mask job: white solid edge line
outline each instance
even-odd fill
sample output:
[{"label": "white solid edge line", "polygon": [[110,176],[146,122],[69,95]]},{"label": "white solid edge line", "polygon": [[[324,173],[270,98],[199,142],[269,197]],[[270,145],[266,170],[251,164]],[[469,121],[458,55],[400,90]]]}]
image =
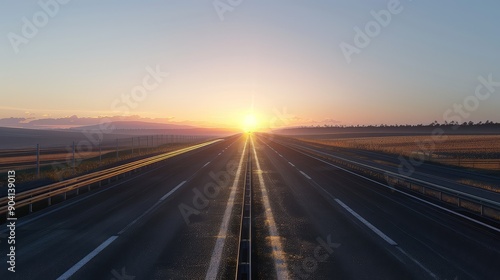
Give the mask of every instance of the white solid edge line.
[{"label": "white solid edge line", "polygon": [[[265,216],[268,223],[269,234],[272,252],[273,256],[277,279],[291,279],[288,270],[288,266],[286,260],[286,256],[283,249],[281,242],[280,237],[274,218],[269,200],[269,198],[262,173],[263,172],[259,172],[258,176],[260,188],[262,195],[262,200],[264,205],[265,211]],[[252,137],[252,146],[255,159],[255,164],[258,171],[261,171],[259,160],[256,152],[254,143]]]},{"label": "white solid edge line", "polygon": [[[395,247],[410,259],[413,261],[433,278],[438,280],[437,276],[409,254],[404,251],[400,246],[396,244]],[[309,155],[302,153],[305,155],[332,166],[336,167],[342,170],[365,179],[376,183],[381,185],[385,187],[388,187],[392,189],[391,187],[387,186],[363,176],[337,166],[330,163]],[[332,195],[319,185],[317,184],[313,181],[319,188],[328,195],[335,200],[336,200],[337,203],[341,202],[341,201],[333,197]],[[404,192],[400,192],[403,194],[409,195],[409,196],[413,197],[413,196]],[[419,200],[421,200],[420,198],[414,197]],[[394,189],[395,191],[400,191],[395,189]],[[427,202],[425,201],[423,200],[423,202]],[[446,210],[448,209],[443,209]],[[452,210],[447,210],[450,211]]]},{"label": "white solid edge line", "polygon": [[[51,210],[49,210],[40,214],[37,214],[33,217],[27,217],[15,225],[17,229],[18,228],[30,223],[34,222],[39,219],[56,212],[64,209],[75,204],[82,202],[103,192],[111,190],[121,185],[136,179],[159,169],[164,168],[161,166],[156,168],[149,170],[145,172],[141,172],[140,175],[130,178],[124,181],[119,182],[109,187],[104,187],[104,189],[99,190],[83,197],[79,197],[75,198],[72,202],[67,201],[67,203],[63,205],[57,207]],[[0,235],[8,231],[8,227],[4,229],[0,230]],[[219,140],[213,142],[224,141],[219,139]]]},{"label": "white solid edge line", "polygon": [[311,177],[307,175],[307,174],[302,171],[299,172],[308,179],[311,180]]},{"label": "white solid edge line", "polygon": [[162,201],[169,197],[171,195],[178,189],[183,185],[187,182],[186,181],[182,181],[184,182],[179,183],[176,187],[162,197],[161,196],[160,201]]},{"label": "white solid edge line", "polygon": [[334,200],[341,206],[345,209],[360,221],[378,235],[388,243],[391,245],[395,246],[398,244],[397,243],[377,228],[365,219],[358,214],[348,206],[338,199],[336,197]]},{"label": "white solid edge line", "polygon": [[[62,210],[73,205],[84,201],[99,194],[113,189],[119,186],[129,182],[159,169],[164,167],[162,166],[155,168],[140,174],[136,177],[133,177],[124,181],[119,182],[109,187],[104,187],[104,189],[99,190],[86,196],[79,198],[75,198],[75,200],[64,205],[58,206],[58,207],[47,212],[45,212],[37,216],[24,220],[18,224],[16,224],[16,229],[27,224],[34,222],[39,219],[58,211]],[[0,230],[0,234],[8,231],[8,229]]]},{"label": "white solid edge line", "polygon": [[211,257],[209,267],[207,271],[205,279],[208,280],[216,279],[218,274],[223,253],[223,250],[229,227],[229,222],[234,204],[236,193],[238,183],[241,172],[247,146],[248,139],[245,143],[239,164],[229,197],[224,214],[219,230],[218,234],[216,237],[216,241]]},{"label": "white solid edge line", "polygon": [[408,193],[374,180],[346,169],[328,162],[306,154],[302,153],[303,154],[310,157],[329,165],[337,168],[346,172],[367,180],[384,187],[392,190],[399,193],[412,198],[421,202],[432,206],[465,219],[500,233],[500,229],[467,216],[436,204]]},{"label": "white solid edge line", "polygon": [[64,273],[64,274],[57,278],[57,280],[64,280],[69,278],[88,262],[108,246],[119,236],[112,236],[109,238],[100,245],[77,263],[72,267]]},{"label": "white solid edge line", "polygon": [[[310,157],[327,164],[338,168],[342,170],[370,181],[374,182],[383,186],[388,187],[403,194],[410,196],[422,201],[438,207],[443,208],[442,207],[426,201],[419,198],[385,185],[373,180],[363,176],[327,162],[312,156],[302,153],[303,154]],[[417,260],[407,253],[395,242],[384,234],[390,240],[395,243],[395,247],[401,252],[413,261],[433,278],[438,279],[434,273],[428,269]],[[322,189],[325,193],[331,197],[338,203],[342,203],[341,201],[333,197],[332,195],[319,185],[318,185],[313,181],[318,187]],[[442,209],[448,211],[453,212],[453,211],[444,208]],[[349,211],[351,214],[356,212],[351,209],[352,212]],[[265,144],[272,149],[266,142]],[[288,163],[294,166],[291,162]],[[493,228],[497,231],[499,229]],[[358,215],[362,220],[363,218]],[[347,207],[349,206],[343,204]],[[379,232],[383,234],[383,233],[381,231]],[[377,228],[373,226],[375,229]],[[457,214],[459,213],[454,213]]]}]

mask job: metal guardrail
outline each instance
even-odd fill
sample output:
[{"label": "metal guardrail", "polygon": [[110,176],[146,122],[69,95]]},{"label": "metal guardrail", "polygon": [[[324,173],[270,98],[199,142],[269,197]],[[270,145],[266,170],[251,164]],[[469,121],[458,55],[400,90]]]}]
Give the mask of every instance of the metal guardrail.
[{"label": "metal guardrail", "polygon": [[[84,175],[31,190],[25,191],[15,195],[15,207],[18,208],[26,206],[30,206],[30,213],[32,204],[36,202],[48,199],[49,205],[51,204],[51,197],[62,194],[66,195],[66,192],[86,186],[109,179],[151,164],[156,163],[175,156],[181,154],[221,141],[221,139],[217,139],[163,154],[139,160],[115,167],[100,171]],[[9,199],[8,196],[0,198],[0,214],[6,214],[8,211],[8,203]]]},{"label": "metal guardrail", "polygon": [[[412,190],[422,190],[419,192],[425,195],[429,195],[433,191],[438,193],[434,196],[430,195],[438,200],[449,203],[454,199],[454,205],[467,209],[479,214],[496,220],[500,220],[500,202],[495,201],[460,191],[447,187],[428,182],[389,171],[362,163],[351,160],[314,149],[294,144],[286,143],[287,146],[293,146],[297,150],[306,150],[320,155],[329,159],[334,159],[349,164],[356,169],[362,172],[368,170],[379,174],[387,182],[390,187],[402,186]],[[488,208],[497,213],[492,213],[488,212]],[[476,204],[476,208],[474,205],[468,205],[467,202]]]}]

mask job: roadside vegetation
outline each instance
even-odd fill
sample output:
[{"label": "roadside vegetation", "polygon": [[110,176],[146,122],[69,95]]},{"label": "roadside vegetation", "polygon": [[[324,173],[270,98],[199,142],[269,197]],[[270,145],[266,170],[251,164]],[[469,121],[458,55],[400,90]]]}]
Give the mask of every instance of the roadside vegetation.
[{"label": "roadside vegetation", "polygon": [[382,152],[395,155],[410,156],[416,153],[422,154],[426,160],[449,165],[490,170],[500,170],[500,135],[451,135],[442,140],[429,142],[429,136],[399,136],[373,137],[332,139],[316,139],[309,137],[300,137],[300,140],[337,147]]}]

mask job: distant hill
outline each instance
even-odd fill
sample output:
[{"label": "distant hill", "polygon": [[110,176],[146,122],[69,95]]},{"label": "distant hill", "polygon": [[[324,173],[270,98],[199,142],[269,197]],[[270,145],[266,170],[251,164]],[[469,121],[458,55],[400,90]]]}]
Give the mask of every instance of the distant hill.
[{"label": "distant hill", "polygon": [[48,130],[38,129],[12,128],[0,127],[0,149],[13,149],[34,148],[38,143],[43,148],[59,146],[70,146],[73,141],[77,142],[83,140],[87,140],[91,137],[97,137],[96,135],[103,135],[103,142],[113,142],[117,139],[121,139],[149,135],[185,135],[198,136],[223,137],[236,134],[233,130],[213,128],[197,128],[188,126],[166,125],[152,123],[142,126],[146,128],[137,128],[139,124],[127,123],[117,123],[115,130],[99,131],[99,126],[91,126],[68,129]]},{"label": "distant hill", "polygon": [[[175,130],[188,129],[192,129],[196,127],[185,125],[170,124],[156,123],[136,121],[117,121],[113,122],[110,122],[105,125],[114,127],[114,130],[169,130],[173,129]],[[67,129],[71,131],[96,130],[100,130],[102,125],[98,124],[96,125],[83,126],[71,128]]]},{"label": "distant hill", "polygon": [[40,144],[43,147],[59,146],[69,145],[74,141],[78,141],[86,139],[86,137],[82,132],[58,130],[27,129],[25,128],[10,128],[0,127],[0,149],[11,149],[32,148],[36,147],[36,144]]},{"label": "distant hill", "polygon": [[235,130],[216,128],[201,128],[187,125],[169,124],[155,123],[135,121],[118,121],[105,124],[109,129],[104,130],[100,125],[95,125],[71,128],[67,131],[82,131],[80,132],[89,131],[101,131],[101,132],[124,135],[157,135],[161,134],[174,135],[181,135],[224,136],[232,135],[238,132],[234,131]]}]

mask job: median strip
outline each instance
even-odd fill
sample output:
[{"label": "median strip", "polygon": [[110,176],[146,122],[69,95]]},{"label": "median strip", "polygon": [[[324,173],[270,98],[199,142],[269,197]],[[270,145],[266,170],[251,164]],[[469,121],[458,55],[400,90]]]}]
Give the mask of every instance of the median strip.
[{"label": "median strip", "polygon": [[217,279],[218,272],[220,267],[220,263],[222,258],[223,250],[225,243],[229,227],[229,222],[234,204],[238,183],[240,176],[247,146],[248,139],[245,143],[242,154],[231,190],[230,194],[224,214],[217,237],[215,246],[212,253],[210,262],[208,270],[205,279],[208,280]]},{"label": "median strip", "polygon": [[[263,172],[258,172],[258,176],[260,188],[262,194],[262,198],[265,210],[265,217],[268,222],[269,234],[272,252],[273,256],[277,279],[291,279],[289,273],[285,255],[278,230],[275,221],[271,208],[269,198],[262,173]],[[259,160],[256,152],[254,143],[252,137],[252,145],[255,161],[257,171],[261,171]]]}]

